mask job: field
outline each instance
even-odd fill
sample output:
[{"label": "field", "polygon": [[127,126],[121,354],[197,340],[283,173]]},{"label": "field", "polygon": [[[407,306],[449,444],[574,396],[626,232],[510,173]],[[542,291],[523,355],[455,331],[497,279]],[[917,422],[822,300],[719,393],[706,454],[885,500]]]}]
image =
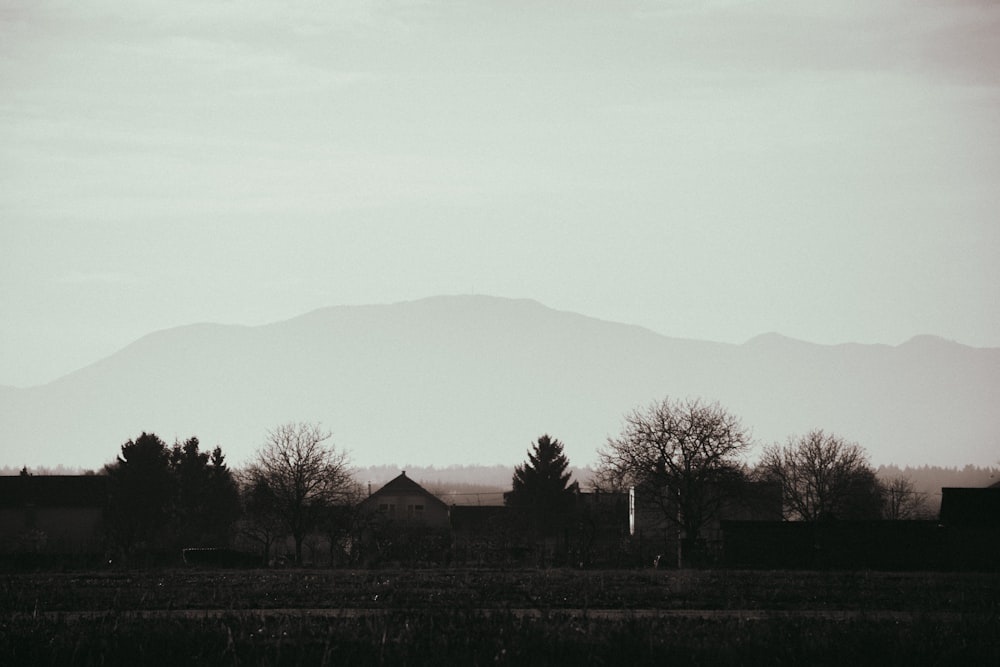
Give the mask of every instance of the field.
[{"label": "field", "polygon": [[609,665],[676,664],[1000,664],[1000,574],[952,573],[800,572],[622,570],[612,571],[534,570],[175,570],[0,574],[0,665],[131,664],[284,664],[301,665],[539,664]]}]

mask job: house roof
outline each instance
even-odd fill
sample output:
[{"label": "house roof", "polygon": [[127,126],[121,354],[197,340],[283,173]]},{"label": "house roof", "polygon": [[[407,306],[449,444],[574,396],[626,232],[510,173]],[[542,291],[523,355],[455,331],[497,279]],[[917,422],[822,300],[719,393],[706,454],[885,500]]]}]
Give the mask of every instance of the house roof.
[{"label": "house roof", "polygon": [[404,470],[400,475],[388,482],[372,494],[364,503],[370,503],[377,500],[380,496],[391,495],[419,495],[425,497],[429,503],[435,504],[447,509],[447,504],[437,497],[429,492],[416,482],[406,476]]},{"label": "house roof", "polygon": [[33,475],[29,476],[0,476],[0,508],[20,508],[30,505],[41,507],[102,507],[106,504],[108,477],[101,475],[84,475],[80,476],[58,475]]}]

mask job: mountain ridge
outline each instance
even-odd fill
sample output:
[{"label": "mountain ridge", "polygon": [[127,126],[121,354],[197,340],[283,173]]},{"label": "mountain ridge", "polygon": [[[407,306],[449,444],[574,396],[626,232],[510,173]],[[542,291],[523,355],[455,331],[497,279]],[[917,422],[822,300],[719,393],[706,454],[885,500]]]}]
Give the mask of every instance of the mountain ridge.
[{"label": "mountain ridge", "polygon": [[926,335],[897,346],[850,344],[825,346],[767,333],[740,345],[668,337],[642,327],[551,309],[534,300],[464,295],[369,306],[332,306],[259,326],[201,323],[151,332],[114,354],[44,385],[0,392],[0,430],[7,464],[96,466],[115,457],[119,444],[147,429],[169,440],[197,435],[206,446],[221,445],[235,464],[248,459],[268,428],[286,421],[321,421],[334,432],[334,443],[349,450],[359,466],[407,460],[428,465],[513,463],[519,461],[532,440],[545,431],[562,440],[574,465],[593,464],[596,449],[620,430],[622,415],[668,396],[716,400],[743,419],[764,445],[816,427],[834,431],[866,447],[876,464],[995,464],[997,437],[988,417],[1000,394],[1000,348],[973,348]]}]

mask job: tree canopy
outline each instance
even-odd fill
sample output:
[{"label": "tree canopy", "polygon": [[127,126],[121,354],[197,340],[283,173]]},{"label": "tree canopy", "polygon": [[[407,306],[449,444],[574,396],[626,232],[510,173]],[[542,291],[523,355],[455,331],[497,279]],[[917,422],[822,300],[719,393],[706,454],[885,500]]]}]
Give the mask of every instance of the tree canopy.
[{"label": "tree canopy", "polygon": [[109,480],[108,530],[112,543],[126,556],[136,551],[152,551],[176,547],[226,546],[231,540],[232,527],[239,515],[238,491],[221,449],[217,446],[211,455],[201,451],[198,439],[194,436],[183,443],[177,442],[170,449],[156,434],[143,432],[140,436],[121,445],[120,454],[114,462],[104,467]]},{"label": "tree canopy", "polygon": [[816,429],[800,437],[791,437],[785,445],[773,445],[765,448],[758,468],[765,478],[781,483],[786,518],[813,521],[821,519],[880,519],[882,507],[882,488],[863,448],[836,435]]},{"label": "tree canopy", "polygon": [[750,437],[740,420],[717,403],[705,403],[698,399],[676,400],[666,398],[643,409],[637,409],[625,416],[621,435],[610,439],[599,453],[599,476],[616,488],[633,486],[661,510],[666,521],[679,523],[687,543],[697,540],[703,527],[716,515],[724,496],[723,487],[730,481],[743,475],[739,458],[750,445]]},{"label": "tree canopy", "polygon": [[512,482],[512,490],[506,501],[509,506],[529,511],[541,526],[548,527],[559,515],[564,515],[572,508],[574,495],[579,489],[577,482],[570,482],[571,474],[568,470],[569,462],[564,452],[564,445],[557,439],[546,434],[539,437],[528,452],[528,458],[526,462],[515,467]]},{"label": "tree canopy", "polygon": [[331,506],[348,501],[353,488],[353,481],[346,452],[324,444],[332,435],[315,423],[286,423],[268,431],[264,444],[258,451],[255,459],[246,472],[248,486],[252,489],[257,511],[278,523],[294,539],[296,562],[302,563],[302,544],[307,534],[321,524]]}]

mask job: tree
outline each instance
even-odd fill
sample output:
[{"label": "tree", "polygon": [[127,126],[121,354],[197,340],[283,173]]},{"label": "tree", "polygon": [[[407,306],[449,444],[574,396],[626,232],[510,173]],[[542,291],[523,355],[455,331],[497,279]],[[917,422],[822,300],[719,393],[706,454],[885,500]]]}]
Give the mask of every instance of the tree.
[{"label": "tree", "polygon": [[933,514],[927,505],[927,494],[917,491],[912,481],[908,478],[900,475],[883,482],[883,518],[890,520],[901,520],[924,519],[929,518]]},{"label": "tree", "polygon": [[252,479],[244,473],[240,487],[244,519],[242,523],[242,534],[260,545],[262,554],[262,564],[267,565],[272,545],[282,531],[282,521],[278,509],[278,504],[269,484],[263,479]]},{"label": "tree", "polygon": [[175,443],[170,453],[170,463],[176,490],[172,508],[172,519],[175,525],[176,539],[180,546],[226,546],[230,541],[232,527],[238,518],[240,511],[238,489],[230,471],[224,462],[225,458],[220,447],[216,447],[211,453],[201,452],[199,440],[194,436],[183,443]]},{"label": "tree", "polygon": [[785,446],[773,445],[765,448],[760,464],[761,474],[767,479],[780,482],[783,492],[785,518],[812,521],[822,519],[866,519],[879,518],[882,504],[881,489],[864,449],[833,434],[827,434],[820,430],[814,430],[798,438],[790,438]]},{"label": "tree", "polygon": [[560,441],[546,434],[539,437],[528,452],[528,459],[524,464],[516,466],[512,480],[512,491],[505,501],[507,505],[527,512],[532,524],[546,533],[555,528],[560,521],[566,521],[574,503],[574,497],[580,488],[576,482],[570,483],[571,474],[567,471],[569,462],[563,451],[564,446]]},{"label": "tree", "polygon": [[332,434],[313,423],[286,423],[268,432],[265,442],[247,471],[247,482],[259,499],[265,500],[270,512],[276,517],[280,525],[294,540],[296,562],[301,564],[303,542],[307,534],[314,529],[331,506],[347,498],[353,486],[346,453],[324,445]]},{"label": "tree", "polygon": [[625,417],[622,432],[617,438],[610,438],[599,454],[599,476],[606,486],[620,488],[632,486],[660,510],[665,521],[679,525],[689,550],[698,542],[702,530],[717,514],[725,495],[724,490],[733,480],[742,478],[742,468],[737,458],[750,446],[750,436],[739,420],[717,403],[704,403],[696,398],[682,401],[667,398],[642,410],[637,409]]},{"label": "tree", "polygon": [[121,452],[114,463],[105,466],[105,471],[109,478],[109,499],[108,518],[109,530],[112,541],[126,555],[140,548],[154,549],[165,547],[168,541],[169,506],[174,494],[174,481],[170,467],[170,452],[163,441],[154,434],[143,432],[140,436],[121,445]]},{"label": "tree", "polygon": [[217,447],[211,454],[200,452],[198,439],[192,436],[182,444],[178,441],[169,449],[157,435],[143,432],[138,439],[128,441],[121,446],[121,454],[114,463],[104,466],[109,478],[109,531],[113,542],[127,554],[139,549],[158,550],[175,547],[204,546],[226,546],[230,540],[232,527],[240,512],[236,485],[225,463],[221,448]]}]

